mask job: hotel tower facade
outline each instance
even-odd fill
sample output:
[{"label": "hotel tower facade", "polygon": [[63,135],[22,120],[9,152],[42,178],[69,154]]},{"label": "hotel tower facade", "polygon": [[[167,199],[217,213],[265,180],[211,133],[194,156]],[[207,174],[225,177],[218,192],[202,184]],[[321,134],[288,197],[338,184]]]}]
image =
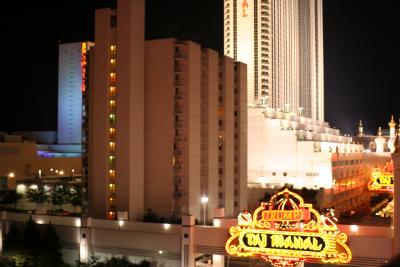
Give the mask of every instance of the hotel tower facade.
[{"label": "hotel tower facade", "polygon": [[[98,218],[140,220],[150,211],[165,219],[178,219],[185,213],[194,214],[198,220],[211,219],[215,208],[226,216],[232,217],[247,207],[247,70],[245,65],[192,42],[173,39],[144,40],[144,0],[119,0],[116,10],[100,9],[95,12],[95,45],[90,58],[91,73],[89,91],[89,134],[88,163],[90,216]],[[207,205],[200,202],[202,196],[208,196]]]},{"label": "hotel tower facade", "polygon": [[322,0],[224,0],[224,54],[248,65],[248,104],[253,105],[261,104],[281,111],[298,113],[300,115],[320,121],[324,121],[324,84],[323,61],[323,37]]}]

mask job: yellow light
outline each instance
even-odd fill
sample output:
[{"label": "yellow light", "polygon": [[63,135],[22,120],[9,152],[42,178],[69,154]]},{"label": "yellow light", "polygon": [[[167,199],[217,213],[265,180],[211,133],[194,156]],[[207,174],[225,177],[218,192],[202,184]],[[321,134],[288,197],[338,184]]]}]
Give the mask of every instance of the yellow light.
[{"label": "yellow light", "polygon": [[10,172],[8,175],[9,178],[15,178],[15,173],[14,172]]},{"label": "yellow light", "polygon": [[110,193],[111,191],[112,193],[115,192],[115,184],[114,183],[110,183],[109,186]]},{"label": "yellow light", "polygon": [[351,231],[354,232],[358,232],[359,228],[358,225],[351,225],[350,228]]},{"label": "yellow light", "polygon": [[111,141],[109,143],[109,150],[112,152],[116,151],[115,150],[115,142]]},{"label": "yellow light", "polygon": [[113,96],[111,97],[115,96],[116,88],[115,86],[110,86],[110,90],[109,88],[110,92],[110,96]]},{"label": "yellow light", "polygon": [[165,223],[164,222],[163,227],[165,230],[169,230],[171,226],[170,224]]}]

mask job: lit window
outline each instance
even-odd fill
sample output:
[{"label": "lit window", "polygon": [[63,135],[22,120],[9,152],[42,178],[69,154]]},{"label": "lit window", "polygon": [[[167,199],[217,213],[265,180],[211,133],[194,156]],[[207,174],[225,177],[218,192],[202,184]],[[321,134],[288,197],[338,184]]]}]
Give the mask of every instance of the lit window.
[{"label": "lit window", "polygon": [[110,192],[114,193],[115,191],[115,184],[114,183],[110,183],[109,186],[109,188]]},{"label": "lit window", "polygon": [[114,137],[115,139],[115,135],[116,131],[115,128],[111,127],[113,128],[109,128],[109,137],[113,139]]},{"label": "lit window", "polygon": [[111,142],[113,141],[109,142],[109,148],[110,152],[115,152],[115,142]]},{"label": "lit window", "polygon": [[110,169],[109,172],[109,178],[114,179],[115,179],[115,170]]},{"label": "lit window", "polygon": [[112,111],[114,111],[115,107],[115,100],[110,100],[109,102],[111,112]]},{"label": "lit window", "polygon": [[110,59],[110,63],[112,67],[115,67],[116,63],[116,59]]},{"label": "lit window", "polygon": [[112,72],[111,74],[110,72],[110,82],[116,82],[116,73]]},{"label": "lit window", "polygon": [[115,54],[116,52],[116,45],[111,45],[110,48],[111,54]]},{"label": "lit window", "polygon": [[116,121],[115,114],[111,114],[109,115],[110,119],[110,124],[115,124],[115,119]]},{"label": "lit window", "polygon": [[116,91],[116,87],[115,86],[111,86],[110,89],[110,96],[113,97],[115,96]]},{"label": "lit window", "polygon": [[115,165],[115,156],[109,156],[109,163],[111,167],[114,167]]},{"label": "lit window", "polygon": [[115,219],[116,217],[116,216],[115,212],[111,211],[109,211],[108,214],[108,219]]}]

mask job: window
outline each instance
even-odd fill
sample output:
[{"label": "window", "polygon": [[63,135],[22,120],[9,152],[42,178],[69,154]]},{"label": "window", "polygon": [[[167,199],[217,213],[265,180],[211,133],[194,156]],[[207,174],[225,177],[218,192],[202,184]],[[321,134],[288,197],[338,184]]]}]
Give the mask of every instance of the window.
[{"label": "window", "polygon": [[112,17],[111,15],[110,22],[110,26],[111,28],[115,28],[117,25],[117,17],[118,16],[114,15]]},{"label": "window", "polygon": [[116,87],[115,86],[111,86],[110,89],[110,97],[115,97]]},{"label": "window", "polygon": [[112,193],[116,192],[115,191],[115,184],[114,183],[110,183],[109,186],[109,191]]},{"label": "window", "polygon": [[110,152],[115,152],[115,142],[109,142],[109,148]]},{"label": "window", "polygon": [[115,124],[116,119],[115,114],[110,114],[109,116],[110,122],[109,120],[110,124]]},{"label": "window", "polygon": [[285,176],[287,176],[287,172],[283,172],[283,176],[287,177]]},{"label": "window", "polygon": [[111,54],[116,54],[116,45],[111,45],[110,48]]}]

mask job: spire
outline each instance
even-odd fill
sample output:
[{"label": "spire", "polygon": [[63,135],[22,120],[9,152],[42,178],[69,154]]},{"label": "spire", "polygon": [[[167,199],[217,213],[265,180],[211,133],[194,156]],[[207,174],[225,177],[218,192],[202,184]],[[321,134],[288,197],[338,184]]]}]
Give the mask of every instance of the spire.
[{"label": "spire", "polygon": [[394,120],[394,117],[392,113],[391,120],[388,124],[390,128],[395,128],[396,124]]},{"label": "spire", "polygon": [[360,137],[364,136],[363,131],[363,127],[362,120],[359,121],[358,132],[358,136]]},{"label": "spire", "polygon": [[394,144],[394,149],[395,147],[394,153],[400,153],[400,134],[397,134],[396,137]]},{"label": "spire", "polygon": [[399,125],[398,131],[398,135],[400,135],[400,119],[399,117],[399,122],[398,127]]},{"label": "spire", "polygon": [[380,126],[378,129],[378,136],[382,136],[382,130]]}]

